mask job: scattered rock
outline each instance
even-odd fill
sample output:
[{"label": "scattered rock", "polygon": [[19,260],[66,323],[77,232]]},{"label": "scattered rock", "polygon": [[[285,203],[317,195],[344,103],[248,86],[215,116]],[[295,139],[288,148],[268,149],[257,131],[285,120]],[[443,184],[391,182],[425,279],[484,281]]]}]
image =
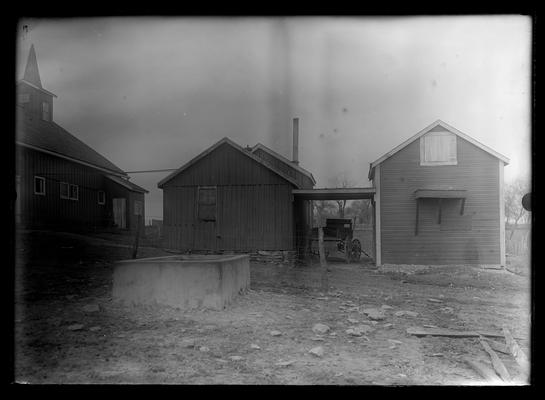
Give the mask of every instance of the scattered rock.
[{"label": "scattered rock", "polygon": [[360,322],[357,319],[349,318],[347,319],[349,323],[356,324]]},{"label": "scattered rock", "polygon": [[67,327],[68,330],[73,331],[82,330],[84,326],[83,324],[74,324]]},{"label": "scattered rock", "polygon": [[379,310],[375,308],[371,308],[367,309],[364,309],[363,312],[369,319],[374,320],[383,320],[385,317],[385,315]]},{"label": "scattered rock", "polygon": [[440,309],[440,311],[445,313],[450,314],[454,313],[454,309],[451,307],[444,307]]},{"label": "scattered rock", "polygon": [[393,327],[393,324],[389,323],[387,323],[383,325],[383,327],[388,329]]},{"label": "scattered rock", "polygon": [[361,336],[364,334],[374,331],[374,330],[375,329],[370,326],[366,325],[360,325],[349,329],[345,331],[348,335],[355,336]]},{"label": "scattered rock", "polygon": [[312,331],[316,333],[323,334],[327,333],[330,329],[330,327],[324,324],[318,323],[312,327]]},{"label": "scattered rock", "polygon": [[286,361],[281,361],[276,363],[275,365],[277,366],[281,366],[283,367],[291,365],[297,361],[294,360],[290,360]]},{"label": "scattered rock", "polygon": [[353,336],[361,336],[362,334],[354,329],[352,328],[350,328],[345,331],[346,333],[347,334]]},{"label": "scattered rock", "polygon": [[233,361],[240,361],[245,359],[241,356],[230,356],[229,359]]},{"label": "scattered rock", "polygon": [[442,303],[443,301],[438,299],[430,298],[428,298],[428,301],[436,303]]},{"label": "scattered rock", "polygon": [[89,330],[93,332],[95,332],[101,330],[101,327],[99,326],[92,326],[94,327],[90,327]]},{"label": "scattered rock", "polygon": [[211,350],[206,346],[201,346],[200,348],[199,346],[199,351],[203,352],[207,352]]},{"label": "scattered rock", "polygon": [[330,331],[329,336],[333,336],[333,337],[337,335],[337,333],[335,332],[331,332]]},{"label": "scattered rock", "polygon": [[256,344],[252,344],[251,343],[250,348],[255,350],[259,350],[262,348],[258,345]]},{"label": "scattered rock", "polygon": [[381,306],[381,309],[386,310],[395,308],[393,307],[385,304]]},{"label": "scattered rock", "polygon": [[403,344],[403,342],[398,340],[390,339],[386,339],[390,342],[396,344]]},{"label": "scattered rock", "polygon": [[270,335],[273,336],[278,336],[282,335],[282,332],[281,332],[277,330],[272,330],[271,332],[270,330]]},{"label": "scattered rock", "polygon": [[432,356],[430,357],[443,357],[444,355],[440,353],[435,353],[430,355]]},{"label": "scattered rock", "polygon": [[415,317],[419,315],[418,314],[417,312],[409,311],[398,311],[393,314],[398,317],[405,316]]},{"label": "scattered rock", "polygon": [[98,304],[89,304],[87,305],[86,305],[81,309],[85,312],[98,312],[100,309]]},{"label": "scattered rock", "polygon": [[329,300],[329,298],[327,297],[317,297],[316,300]]},{"label": "scattered rock", "polygon": [[184,348],[191,348],[195,347],[195,340],[193,339],[184,339],[180,342],[180,346]]},{"label": "scattered rock", "polygon": [[292,316],[288,315],[286,315],[285,318],[292,320],[294,318]]},{"label": "scattered rock", "polygon": [[423,325],[423,327],[430,328],[438,328],[438,326],[432,325],[425,325],[427,324]]},{"label": "scattered rock", "polygon": [[226,363],[229,361],[219,358],[217,358],[216,361],[222,363]]},{"label": "scattered rock", "polygon": [[323,347],[319,346],[314,348],[313,348],[308,352],[311,354],[318,357],[322,357],[324,355],[324,351]]},{"label": "scattered rock", "polygon": [[311,337],[310,340],[315,341],[325,341],[325,339],[321,337]]}]

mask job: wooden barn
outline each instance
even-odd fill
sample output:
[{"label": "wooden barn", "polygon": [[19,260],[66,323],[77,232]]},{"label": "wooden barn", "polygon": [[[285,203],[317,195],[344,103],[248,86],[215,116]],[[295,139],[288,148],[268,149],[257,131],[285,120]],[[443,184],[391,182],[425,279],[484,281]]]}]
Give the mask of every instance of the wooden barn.
[{"label": "wooden barn", "polygon": [[507,158],[446,123],[438,120],[372,163],[368,175],[374,187],[376,264],[414,264],[418,265],[433,264],[472,264],[505,266],[505,235],[503,189],[504,166],[510,162]]},{"label": "wooden barn", "polygon": [[312,188],[315,184],[314,176],[298,165],[295,146],[293,162],[260,144],[253,147],[244,148],[227,138],[223,138],[158,183],[158,187],[162,189],[164,206],[163,225],[165,244],[167,248],[189,251],[237,251],[250,253],[260,251],[293,251],[299,246],[305,246],[302,237],[310,230],[311,212],[308,201],[294,199],[292,189]]},{"label": "wooden barn", "polygon": [[107,159],[53,121],[53,98],[57,96],[42,87],[35,51],[32,45],[28,58],[23,79],[17,82],[16,159],[16,199],[15,210],[16,224],[21,227],[32,227],[67,229],[100,229],[110,227],[126,230],[136,230],[139,213],[141,216],[141,229],[144,223],[144,195],[146,190],[130,182],[127,174]]}]

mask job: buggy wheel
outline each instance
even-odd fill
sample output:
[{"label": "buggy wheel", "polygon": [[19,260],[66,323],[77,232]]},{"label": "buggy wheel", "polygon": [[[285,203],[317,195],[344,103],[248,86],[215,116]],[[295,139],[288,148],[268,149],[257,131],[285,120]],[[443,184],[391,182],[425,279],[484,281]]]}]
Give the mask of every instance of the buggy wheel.
[{"label": "buggy wheel", "polygon": [[351,242],[350,260],[357,261],[359,260],[361,256],[362,250],[361,242],[357,239],[353,239]]}]

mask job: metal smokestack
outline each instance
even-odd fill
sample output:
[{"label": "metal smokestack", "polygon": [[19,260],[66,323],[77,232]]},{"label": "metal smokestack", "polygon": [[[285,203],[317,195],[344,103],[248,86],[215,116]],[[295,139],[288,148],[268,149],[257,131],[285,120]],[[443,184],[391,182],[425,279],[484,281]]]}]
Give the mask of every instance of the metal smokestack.
[{"label": "metal smokestack", "polygon": [[293,118],[293,154],[292,161],[293,163],[298,165],[299,164],[298,153],[298,148],[299,128],[299,118]]}]

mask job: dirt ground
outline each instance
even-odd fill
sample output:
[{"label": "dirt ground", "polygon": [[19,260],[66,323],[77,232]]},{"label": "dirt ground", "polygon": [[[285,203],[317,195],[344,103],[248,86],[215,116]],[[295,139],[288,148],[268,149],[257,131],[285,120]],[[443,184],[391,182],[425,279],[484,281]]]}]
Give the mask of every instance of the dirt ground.
[{"label": "dirt ground", "polygon": [[[16,254],[15,317],[15,379],[22,383],[115,383],[355,385],[478,385],[486,383],[464,360],[466,356],[491,366],[489,357],[477,338],[415,337],[406,333],[408,327],[430,325],[445,328],[499,332],[506,325],[529,356],[530,304],[530,277],[503,270],[487,270],[466,266],[432,267],[421,270],[386,267],[377,270],[369,260],[351,264],[330,261],[329,292],[320,291],[320,273],[318,265],[293,267],[262,263],[251,263],[251,289],[222,311],[203,310],[183,311],[168,307],[137,307],[118,304],[111,299],[113,262],[130,257],[130,247],[110,238],[28,231],[18,236]],[[513,379],[512,384],[527,384],[512,356],[498,353]],[[384,307],[384,320],[372,321],[361,310]],[[139,250],[139,258],[169,254],[157,248],[146,247]],[[359,337],[346,334],[347,329],[360,325],[367,326],[368,332]],[[328,333],[316,334],[311,328],[318,323],[330,326]],[[309,350],[322,346],[323,356],[312,355]],[[396,311],[413,311],[418,315],[395,316]],[[281,332],[279,336],[270,335],[273,330]]]}]

